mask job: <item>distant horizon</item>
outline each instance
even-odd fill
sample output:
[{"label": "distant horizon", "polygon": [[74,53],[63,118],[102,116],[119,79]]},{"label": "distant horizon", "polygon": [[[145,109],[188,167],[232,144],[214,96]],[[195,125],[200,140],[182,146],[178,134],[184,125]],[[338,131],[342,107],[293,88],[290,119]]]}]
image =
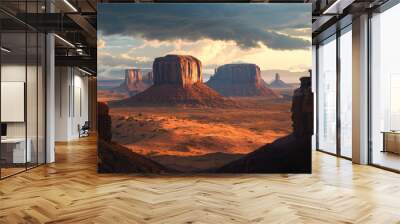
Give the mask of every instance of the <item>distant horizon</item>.
[{"label": "distant horizon", "polygon": [[[293,71],[278,69],[269,69],[265,70],[261,70],[261,75],[264,80],[268,83],[274,80],[275,72],[276,72],[280,75],[280,79],[285,82],[289,84],[295,84],[300,83],[300,82],[299,78],[303,76],[308,76],[308,70],[300,71]],[[152,70],[152,68],[126,68],[128,69],[123,69],[121,70],[121,74],[117,77],[111,78],[113,79],[99,77],[98,80],[101,81],[123,81],[125,78],[125,70],[132,69],[148,70]],[[204,82],[208,81],[211,76],[215,74],[215,73],[211,74],[207,73],[203,73],[203,82]],[[280,73],[280,72],[293,73],[300,73],[299,75],[295,76],[288,78],[288,75],[284,73]],[[264,74],[267,72],[273,72],[270,74]]]}]

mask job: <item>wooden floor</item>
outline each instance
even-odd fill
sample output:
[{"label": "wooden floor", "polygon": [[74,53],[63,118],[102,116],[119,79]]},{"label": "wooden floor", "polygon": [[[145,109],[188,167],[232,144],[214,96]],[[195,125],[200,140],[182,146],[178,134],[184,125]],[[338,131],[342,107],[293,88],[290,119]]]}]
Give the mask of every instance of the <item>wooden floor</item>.
[{"label": "wooden floor", "polygon": [[214,224],[235,223],[371,223],[375,224],[400,223],[400,175],[372,167],[353,165],[348,161],[318,152],[313,154],[313,175],[236,175],[187,177],[151,177],[115,174],[100,175],[96,173],[96,147],[94,138],[88,138],[83,141],[57,145],[57,163],[40,167],[0,181],[0,223],[114,223],[169,223],[173,224],[184,223],[210,223]]}]

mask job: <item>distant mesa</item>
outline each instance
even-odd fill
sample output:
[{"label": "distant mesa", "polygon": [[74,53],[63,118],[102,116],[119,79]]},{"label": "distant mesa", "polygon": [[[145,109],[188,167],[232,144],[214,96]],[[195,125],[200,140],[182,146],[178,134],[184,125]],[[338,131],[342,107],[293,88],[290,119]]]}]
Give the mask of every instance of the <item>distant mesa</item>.
[{"label": "distant mesa", "polygon": [[276,73],[275,76],[275,78],[269,85],[270,88],[292,88],[292,86],[286,83],[280,79],[280,77],[279,73]]},{"label": "distant mesa", "polygon": [[152,72],[149,72],[145,75],[143,75],[143,71],[140,69],[126,69],[125,72],[125,78],[123,83],[119,86],[113,89],[114,91],[123,92],[127,92],[132,96],[144,91],[145,90],[150,87],[153,83],[153,81]]},{"label": "distant mesa", "polygon": [[171,106],[177,105],[198,106],[230,106],[235,104],[233,101],[225,99],[215,91],[202,83],[202,66],[200,60],[190,55],[167,55],[167,56],[156,58],[153,64],[153,74],[154,84],[146,90],[136,95],[126,99],[110,103],[111,106],[138,106],[152,104],[150,105]]},{"label": "distant mesa", "polygon": [[224,96],[235,97],[244,97],[261,96],[278,97],[278,95],[266,85],[265,81],[262,79],[260,69],[257,65],[253,64],[244,64],[226,64],[221,66],[217,68],[215,73],[206,84],[213,89],[219,93]]}]

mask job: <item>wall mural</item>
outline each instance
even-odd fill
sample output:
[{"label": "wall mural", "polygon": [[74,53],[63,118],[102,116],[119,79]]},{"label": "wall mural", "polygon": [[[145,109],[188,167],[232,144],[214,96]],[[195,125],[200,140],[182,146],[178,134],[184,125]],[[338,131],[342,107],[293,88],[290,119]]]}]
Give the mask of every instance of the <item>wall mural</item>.
[{"label": "wall mural", "polygon": [[104,173],[114,172],[137,173],[311,173],[311,138],[313,126],[313,102],[309,70],[311,66],[311,6],[307,4],[259,4],[98,4],[98,171]]}]

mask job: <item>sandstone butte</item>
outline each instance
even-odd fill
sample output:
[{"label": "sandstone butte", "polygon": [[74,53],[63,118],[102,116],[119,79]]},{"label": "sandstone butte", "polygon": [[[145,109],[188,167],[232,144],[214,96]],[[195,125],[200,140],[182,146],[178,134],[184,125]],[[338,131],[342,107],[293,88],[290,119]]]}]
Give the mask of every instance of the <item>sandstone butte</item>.
[{"label": "sandstone butte", "polygon": [[269,97],[276,97],[278,96],[274,91],[267,87],[266,83],[262,78],[260,68],[255,64],[243,63],[238,64],[226,64],[221,66],[217,68],[214,75],[210,79],[206,84],[224,96],[239,97],[237,96],[244,97],[260,96]]}]

